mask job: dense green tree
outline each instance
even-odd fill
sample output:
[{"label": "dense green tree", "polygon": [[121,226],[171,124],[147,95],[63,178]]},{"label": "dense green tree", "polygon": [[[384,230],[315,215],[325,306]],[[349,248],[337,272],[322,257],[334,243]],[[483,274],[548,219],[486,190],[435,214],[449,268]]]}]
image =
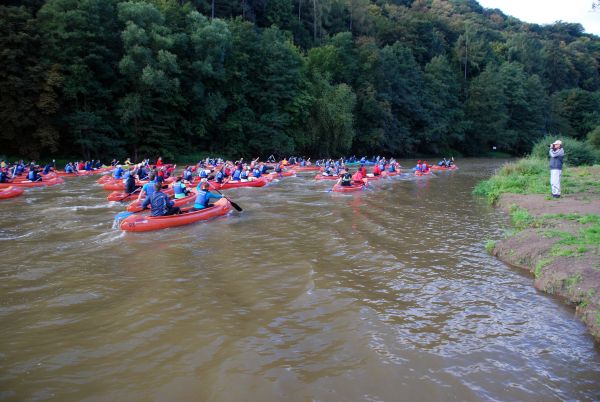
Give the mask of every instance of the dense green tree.
[{"label": "dense green tree", "polygon": [[102,151],[119,144],[116,138],[116,122],[110,110],[115,99],[113,93],[118,92],[117,81],[117,72],[115,66],[120,51],[115,6],[117,1],[109,0],[100,2],[93,0],[48,0],[38,13],[38,23],[43,34],[44,48],[43,57],[52,65],[58,66],[63,78],[61,104],[62,113],[61,128],[66,135],[63,143],[77,145],[85,157],[101,155],[110,156]]},{"label": "dense green tree", "polygon": [[424,151],[439,153],[451,149],[459,149],[464,140],[465,125],[463,108],[460,96],[461,92],[460,79],[460,73],[454,70],[446,58],[442,56],[436,56],[425,66],[426,106],[430,123],[424,130],[420,143],[420,148]]},{"label": "dense green tree", "polygon": [[47,153],[84,157],[129,156],[136,158],[158,156],[172,157],[204,151],[228,155],[251,156],[297,152],[334,156],[347,152],[407,156],[413,153],[446,153],[451,150],[472,154],[490,151],[493,146],[508,153],[525,154],[542,133],[564,133],[581,139],[600,125],[600,39],[583,31],[582,25],[563,22],[548,25],[526,24],[497,10],[484,9],[474,0],[127,0],[10,0],[0,7],[0,104],[2,152],[35,157]]},{"label": "dense green tree", "polygon": [[550,131],[564,134],[579,139],[584,139],[586,135],[598,125],[600,125],[600,91],[591,92],[580,89],[573,89],[571,90],[564,90],[557,93],[552,97],[552,120],[550,126]]},{"label": "dense green tree", "polygon": [[170,51],[174,43],[174,37],[165,23],[163,14],[152,4],[140,2],[123,2],[118,5],[119,20],[124,26],[122,34],[124,53],[119,63],[119,69],[128,82],[124,95],[120,100],[118,110],[127,140],[133,147],[134,158],[147,154],[155,155],[162,154],[172,157],[171,151],[180,144],[180,139],[172,134],[182,127],[181,116],[178,110],[182,103],[179,88],[180,84],[179,77],[180,71],[176,55]]},{"label": "dense green tree", "polygon": [[0,71],[0,117],[2,121],[2,128],[0,135],[3,145],[3,151],[36,158],[44,151],[56,152],[59,145],[59,132],[54,122],[59,105],[59,93],[63,80],[58,66],[40,62],[41,44],[38,23],[33,17],[30,9],[23,7],[10,7],[0,6],[0,52],[1,56]]}]

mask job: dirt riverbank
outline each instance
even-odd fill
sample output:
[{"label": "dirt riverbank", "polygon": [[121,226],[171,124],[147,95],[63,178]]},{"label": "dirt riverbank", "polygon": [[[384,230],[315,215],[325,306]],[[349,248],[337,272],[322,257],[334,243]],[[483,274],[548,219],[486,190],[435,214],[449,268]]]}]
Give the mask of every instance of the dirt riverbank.
[{"label": "dirt riverbank", "polygon": [[515,229],[506,238],[491,245],[490,251],[501,260],[511,265],[526,269],[535,276],[534,285],[539,290],[562,297],[569,303],[575,306],[577,315],[586,323],[592,335],[600,342],[600,240],[600,196],[598,192],[593,191],[566,195],[559,199],[537,194],[502,194],[497,204],[511,215]]}]

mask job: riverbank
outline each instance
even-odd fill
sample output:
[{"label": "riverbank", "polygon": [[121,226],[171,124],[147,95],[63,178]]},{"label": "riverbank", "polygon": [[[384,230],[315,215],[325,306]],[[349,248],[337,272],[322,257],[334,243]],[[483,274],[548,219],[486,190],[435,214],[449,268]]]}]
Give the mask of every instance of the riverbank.
[{"label": "riverbank", "polygon": [[504,239],[495,242],[489,241],[486,247],[490,253],[509,264],[529,271],[534,277],[534,285],[537,289],[560,297],[575,306],[576,313],[586,324],[596,340],[600,342],[600,166],[573,168],[565,168],[562,199],[553,199],[548,194],[548,173],[538,161],[527,159],[504,167],[497,175],[477,186],[476,193],[484,196],[511,215],[512,228]]}]

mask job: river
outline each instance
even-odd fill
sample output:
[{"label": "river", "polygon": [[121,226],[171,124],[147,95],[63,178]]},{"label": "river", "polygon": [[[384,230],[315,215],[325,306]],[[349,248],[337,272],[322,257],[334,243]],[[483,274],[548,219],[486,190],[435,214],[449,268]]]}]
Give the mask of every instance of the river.
[{"label": "river", "polygon": [[596,400],[600,398],[600,350],[569,306],[532,288],[532,277],[491,257],[484,251],[485,240],[501,238],[507,225],[506,216],[470,194],[476,182],[491,175],[500,161],[476,159],[459,161],[460,170],[426,178],[398,177],[374,184],[369,192],[347,195],[328,192],[331,182],[315,182],[308,173],[276,182],[262,188],[226,190],[245,211],[203,223],[151,233],[124,233],[111,228],[113,216],[124,208],[105,199],[107,193],[90,177],[73,178],[58,187],[29,190],[22,197],[0,202],[1,219],[0,232],[0,400],[104,401],[109,400],[295,401],[562,400]]}]

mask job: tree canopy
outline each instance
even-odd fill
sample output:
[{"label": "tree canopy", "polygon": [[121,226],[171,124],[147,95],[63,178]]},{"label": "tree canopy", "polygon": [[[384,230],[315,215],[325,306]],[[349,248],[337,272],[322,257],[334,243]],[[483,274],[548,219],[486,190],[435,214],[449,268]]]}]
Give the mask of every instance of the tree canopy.
[{"label": "tree canopy", "polygon": [[31,0],[23,2],[10,1],[0,7],[0,101],[2,153],[36,158],[47,154],[90,158],[163,156],[169,158],[201,152],[240,156],[304,154],[316,157],[376,153],[394,155],[460,153],[479,156],[495,149],[512,154],[526,154],[539,139],[547,135],[568,135],[582,140],[600,125],[600,38],[585,33],[581,25],[559,21],[549,25],[529,24],[495,10],[482,8],[475,0],[130,0]]}]

